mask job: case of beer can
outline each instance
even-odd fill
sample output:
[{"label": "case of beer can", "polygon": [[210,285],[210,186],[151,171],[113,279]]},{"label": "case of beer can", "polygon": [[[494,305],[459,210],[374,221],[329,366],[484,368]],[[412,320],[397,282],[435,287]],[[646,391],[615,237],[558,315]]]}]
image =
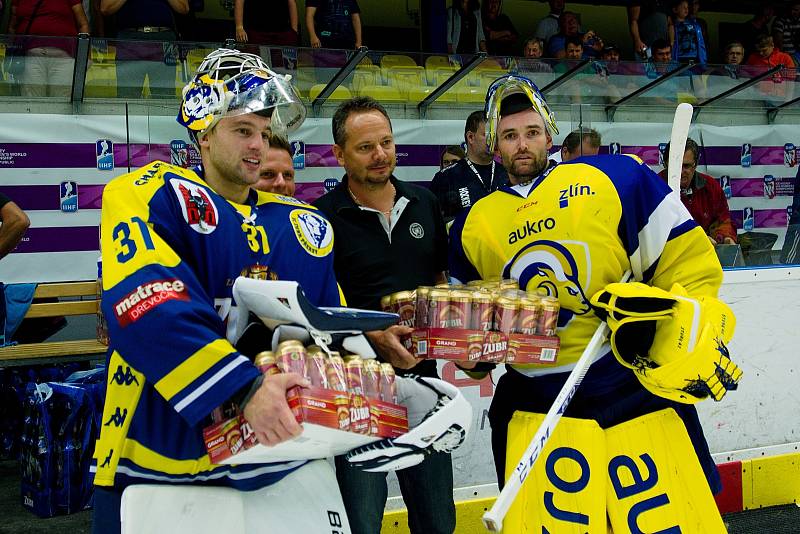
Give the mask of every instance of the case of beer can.
[{"label": "case of beer can", "polygon": [[416,295],[415,291],[402,291],[391,294],[391,305],[392,311],[400,316],[399,324],[406,326],[413,326],[415,319]]},{"label": "case of beer can", "polygon": [[320,346],[312,345],[306,348],[306,376],[313,386],[325,388],[329,388],[326,361],[327,357]]},{"label": "case of beer can", "polygon": [[288,373],[293,372],[307,377],[306,362],[306,352],[305,348],[301,342],[296,340],[288,340],[280,343],[277,348],[276,361],[277,365],[283,373]]},{"label": "case of beer can", "polygon": [[267,375],[276,374],[281,372],[277,365],[275,356],[272,351],[262,351],[255,356],[254,361],[254,365],[260,370],[262,374]]}]

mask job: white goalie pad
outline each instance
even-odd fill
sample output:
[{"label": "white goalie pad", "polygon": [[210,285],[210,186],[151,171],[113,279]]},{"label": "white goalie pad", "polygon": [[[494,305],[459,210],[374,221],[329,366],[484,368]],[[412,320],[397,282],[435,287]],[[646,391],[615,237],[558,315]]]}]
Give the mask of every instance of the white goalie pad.
[{"label": "white goalie pad", "polygon": [[287,281],[269,281],[238,277],[233,285],[233,295],[239,309],[233,318],[235,322],[230,337],[235,342],[248,326],[250,311],[254,314],[268,327],[274,330],[273,348],[284,339],[311,339],[325,349],[333,342],[334,336],[343,339],[342,343],[345,348],[366,358],[376,358],[375,352],[362,334],[369,331],[383,330],[398,322],[399,317],[395,314],[350,308],[316,307],[306,298],[297,282]]},{"label": "white goalie pad", "polygon": [[333,469],[327,461],[316,460],[301,467],[277,483],[259,490],[247,492],[223,487],[164,485],[136,485],[126,488],[122,495],[121,516],[121,534],[287,534],[291,533],[328,534],[332,532],[350,533],[350,529]]},{"label": "white goalie pad", "polygon": [[398,402],[408,408],[409,432],[397,438],[389,438],[359,447],[349,452],[346,457],[351,464],[366,471],[375,472],[384,472],[402,469],[416,465],[423,461],[426,456],[435,452],[452,452],[463,444],[470,430],[472,419],[472,408],[458,388],[442,380],[424,377],[397,377]]}]

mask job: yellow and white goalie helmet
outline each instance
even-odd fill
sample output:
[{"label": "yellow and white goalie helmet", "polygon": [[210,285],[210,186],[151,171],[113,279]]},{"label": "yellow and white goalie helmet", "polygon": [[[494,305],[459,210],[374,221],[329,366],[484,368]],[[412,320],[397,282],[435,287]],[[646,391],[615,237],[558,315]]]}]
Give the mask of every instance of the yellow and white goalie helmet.
[{"label": "yellow and white goalie helmet", "polygon": [[208,130],[221,118],[253,113],[260,113],[272,118],[271,129],[283,135],[298,128],[306,118],[306,109],[295,89],[290,82],[292,76],[278,74],[271,70],[259,56],[230,49],[220,48],[210,53],[203,61],[194,77],[183,89],[181,106],[176,121],[188,129],[192,140],[196,143],[199,136]]},{"label": "yellow and white goalie helmet", "polygon": [[512,112],[520,111],[528,106],[541,115],[547,130],[551,137],[559,133],[554,115],[537,86],[530,80],[522,76],[514,75],[506,75],[495,80],[490,86],[487,92],[485,108],[486,126],[486,140],[488,148],[491,152],[495,151],[497,140],[497,131],[500,119],[503,115],[510,114],[507,110],[508,103],[502,104],[507,97],[518,94],[522,106]]}]

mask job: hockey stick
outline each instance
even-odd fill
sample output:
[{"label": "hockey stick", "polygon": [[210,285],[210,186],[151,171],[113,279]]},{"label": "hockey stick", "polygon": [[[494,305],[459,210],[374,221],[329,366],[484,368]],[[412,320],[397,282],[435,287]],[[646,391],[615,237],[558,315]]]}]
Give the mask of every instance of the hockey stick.
[{"label": "hockey stick", "polygon": [[680,103],[676,109],[671,132],[670,145],[670,150],[668,156],[667,176],[669,186],[677,195],[680,191],[680,182],[681,172],[686,143],[693,113],[693,105],[686,103]]},{"label": "hockey stick", "polygon": [[[608,333],[608,327],[605,322],[601,322],[566,381],[517,465],[513,473],[490,510],[485,513],[482,518],[485,528],[491,532],[501,532],[503,520],[514,501],[521,487],[541,453],[593,362],[595,355],[602,345]],[[671,137],[668,180],[673,190],[677,195],[680,185],[680,170],[693,111],[692,105],[680,104],[676,110]],[[621,282],[628,281],[632,273],[628,269],[622,277]],[[677,163],[673,163],[673,159],[677,159]]]}]

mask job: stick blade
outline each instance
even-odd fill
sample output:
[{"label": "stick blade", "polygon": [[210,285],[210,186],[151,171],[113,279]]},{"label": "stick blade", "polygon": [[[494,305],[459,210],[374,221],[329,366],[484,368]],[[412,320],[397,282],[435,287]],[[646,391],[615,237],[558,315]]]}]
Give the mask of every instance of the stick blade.
[{"label": "stick blade", "polygon": [[680,187],[680,177],[686,143],[693,113],[693,105],[686,103],[680,103],[676,109],[673,122],[670,141],[670,150],[668,156],[668,162],[667,171],[668,183],[674,192],[678,192]]}]

